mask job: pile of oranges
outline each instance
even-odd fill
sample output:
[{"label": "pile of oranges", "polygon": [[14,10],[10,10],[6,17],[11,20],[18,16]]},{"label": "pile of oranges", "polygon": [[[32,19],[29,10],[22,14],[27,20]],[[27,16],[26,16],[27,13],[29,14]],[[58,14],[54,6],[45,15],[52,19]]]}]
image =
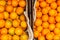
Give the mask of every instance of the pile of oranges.
[{"label": "pile of oranges", "polygon": [[60,40],[60,0],[37,0],[35,5],[36,13],[36,19],[34,25],[34,38],[38,39],[39,40]]},{"label": "pile of oranges", "polygon": [[28,40],[28,36],[26,32],[25,32],[27,28],[27,24],[26,19],[24,15],[24,12],[26,4],[26,0],[0,0],[0,40]]}]

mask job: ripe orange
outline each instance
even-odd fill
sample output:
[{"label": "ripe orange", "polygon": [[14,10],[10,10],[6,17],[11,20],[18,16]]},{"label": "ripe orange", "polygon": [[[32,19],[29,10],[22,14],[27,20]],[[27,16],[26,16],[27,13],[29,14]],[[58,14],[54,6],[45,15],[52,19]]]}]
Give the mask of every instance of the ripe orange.
[{"label": "ripe orange", "polygon": [[48,15],[43,15],[42,17],[42,21],[48,21]]},{"label": "ripe orange", "polygon": [[13,3],[11,2],[13,1],[9,0],[7,2],[8,5],[11,5]]},{"label": "ripe orange", "polygon": [[0,20],[3,19],[4,19],[4,17],[3,13],[0,13]]},{"label": "ripe orange", "polygon": [[58,12],[60,12],[60,6],[58,6],[57,9]]},{"label": "ripe orange", "polygon": [[7,12],[2,13],[4,14],[4,19],[8,19],[9,17],[9,13]]},{"label": "ripe orange", "polygon": [[57,0],[57,5],[60,6],[60,0]]},{"label": "ripe orange", "polygon": [[55,28],[54,31],[55,34],[59,34],[60,33],[60,29],[59,28]]},{"label": "ripe orange", "polygon": [[20,15],[20,19],[21,21],[25,21],[25,16],[24,15]]},{"label": "ripe orange", "polygon": [[55,24],[50,24],[49,26],[49,30],[52,31],[55,29]]},{"label": "ripe orange", "polygon": [[19,22],[17,20],[13,20],[13,27],[18,27],[19,26]]},{"label": "ripe orange", "polygon": [[36,19],[35,24],[36,26],[40,26],[42,24],[42,20],[40,19]]},{"label": "ripe orange", "polygon": [[51,8],[52,7],[48,6],[45,8],[49,11]]},{"label": "ripe orange", "polygon": [[51,3],[55,0],[46,0],[47,3]]},{"label": "ripe orange", "polygon": [[55,23],[55,18],[53,17],[49,17],[48,22],[51,23]]},{"label": "ripe orange", "polygon": [[15,34],[18,35],[22,35],[23,31],[21,28],[16,28],[15,30]]},{"label": "ripe orange", "polygon": [[12,19],[16,19],[17,17],[18,16],[16,12],[11,12],[10,17]]},{"label": "ripe orange", "polygon": [[56,27],[60,29],[60,23],[56,23]]},{"label": "ripe orange", "polygon": [[21,7],[25,7],[26,6],[26,2],[23,0],[21,1],[19,1],[19,6]]},{"label": "ripe orange", "polygon": [[23,13],[24,9],[22,7],[18,7],[16,10],[16,13],[19,15]]},{"label": "ripe orange", "polygon": [[8,37],[8,40],[12,40],[12,36],[8,34],[7,33]]},{"label": "ripe orange", "polygon": [[39,1],[36,1],[35,7],[38,8],[39,6]]},{"label": "ripe orange", "polygon": [[49,15],[52,16],[56,16],[57,15],[57,11],[53,9],[52,8],[49,12]]},{"label": "ripe orange", "polygon": [[7,34],[7,29],[6,28],[2,28],[1,30],[1,34]]},{"label": "ripe orange", "polygon": [[5,9],[3,5],[2,7],[0,4],[0,12],[4,12]]},{"label": "ripe orange", "polygon": [[46,35],[51,32],[50,31],[49,29],[43,29],[42,31],[42,35]]},{"label": "ripe orange", "polygon": [[17,5],[18,7],[18,1],[16,0],[12,0],[12,6],[16,7]]},{"label": "ripe orange", "polygon": [[45,40],[45,37],[44,36],[40,36],[39,38],[38,36],[38,40]]},{"label": "ripe orange", "polygon": [[0,20],[0,28],[1,28],[5,26],[5,21],[4,20]]},{"label": "ripe orange", "polygon": [[10,20],[6,20],[5,27],[7,28],[11,28],[12,26],[12,22]]},{"label": "ripe orange", "polygon": [[42,25],[43,28],[48,28],[49,27],[49,23],[47,22],[43,22]]},{"label": "ripe orange", "polygon": [[15,35],[13,35],[13,40],[19,40],[19,36]]},{"label": "ripe orange", "polygon": [[9,5],[6,6],[6,11],[8,12],[12,12],[13,10],[13,6]]},{"label": "ripe orange", "polygon": [[45,1],[43,0],[37,0],[40,2]]}]

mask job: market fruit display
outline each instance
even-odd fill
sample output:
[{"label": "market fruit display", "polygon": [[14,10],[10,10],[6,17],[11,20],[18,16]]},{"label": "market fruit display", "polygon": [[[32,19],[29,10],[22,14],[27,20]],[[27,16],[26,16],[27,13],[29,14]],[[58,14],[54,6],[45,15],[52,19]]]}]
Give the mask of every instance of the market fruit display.
[{"label": "market fruit display", "polygon": [[36,16],[36,20],[35,20],[33,29],[34,31],[34,39],[41,40],[60,40],[60,0],[35,0],[35,4]]},{"label": "market fruit display", "polygon": [[26,30],[27,30],[27,26],[28,27],[26,18],[24,14],[24,11],[27,11],[25,10],[26,8],[26,0],[0,0],[0,40],[28,40],[29,37]]}]

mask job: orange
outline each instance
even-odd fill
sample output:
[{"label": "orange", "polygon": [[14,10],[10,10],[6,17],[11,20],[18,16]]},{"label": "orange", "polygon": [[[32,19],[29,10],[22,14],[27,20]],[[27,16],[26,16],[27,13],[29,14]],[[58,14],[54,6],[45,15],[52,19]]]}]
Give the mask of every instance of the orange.
[{"label": "orange", "polygon": [[60,22],[60,16],[56,16],[55,18],[56,22]]},{"label": "orange", "polygon": [[60,16],[60,13],[58,13],[57,16]]},{"label": "orange", "polygon": [[39,6],[39,1],[36,1],[35,7],[38,8]]},{"label": "orange", "polygon": [[25,29],[26,27],[27,29],[27,25],[26,21],[22,21],[21,23],[21,27]]},{"label": "orange", "polygon": [[10,20],[6,20],[5,27],[7,28],[11,28],[12,26],[12,22]]},{"label": "orange", "polygon": [[4,17],[3,13],[0,13],[0,20],[3,19],[4,19]]},{"label": "orange", "polygon": [[8,5],[11,5],[13,3],[11,2],[13,1],[9,0],[7,2]]},{"label": "orange", "polygon": [[48,21],[48,15],[43,15],[42,17],[42,21]]},{"label": "orange", "polygon": [[46,0],[47,3],[51,3],[55,0]]},{"label": "orange", "polygon": [[19,22],[17,20],[13,20],[13,25],[14,27],[18,27],[19,26]]},{"label": "orange", "polygon": [[40,26],[42,24],[42,20],[40,19],[36,19],[35,24],[36,26]]},{"label": "orange", "polygon": [[44,1],[43,0],[40,4],[40,7],[44,7],[42,8],[46,7],[47,3]]},{"label": "orange", "polygon": [[6,11],[8,12],[12,12],[13,10],[13,6],[9,5],[6,6]]},{"label": "orange", "polygon": [[36,28],[35,24],[33,28],[35,29]]},{"label": "orange", "polygon": [[48,9],[47,8],[43,8],[42,11],[43,14],[48,14]]},{"label": "orange", "polygon": [[52,16],[56,16],[57,15],[57,11],[53,9],[52,8],[49,12],[49,15]]},{"label": "orange", "polygon": [[20,19],[21,21],[25,21],[25,16],[24,15],[20,15]]},{"label": "orange", "polygon": [[23,31],[21,28],[16,28],[15,30],[15,34],[18,35],[22,35]]},{"label": "orange", "polygon": [[48,22],[51,23],[55,23],[55,18],[53,17],[49,17]]},{"label": "orange", "polygon": [[15,35],[13,35],[13,40],[19,40],[19,36]]},{"label": "orange", "polygon": [[49,33],[46,35],[46,39],[50,39],[53,40],[53,34]]},{"label": "orange", "polygon": [[6,1],[2,0],[0,1],[0,5],[5,6],[6,5]]},{"label": "orange", "polygon": [[11,29],[10,27],[8,31],[10,35],[14,35],[15,31],[15,28],[11,27]]},{"label": "orange", "polygon": [[49,30],[52,31],[55,29],[55,24],[50,24],[49,26]]},{"label": "orange", "polygon": [[52,7],[48,6],[45,8],[49,11],[51,8]]},{"label": "orange", "polygon": [[60,23],[56,23],[56,27],[60,29]]},{"label": "orange", "polygon": [[38,32],[41,32],[43,29],[43,27],[41,26],[39,26],[36,28]]},{"label": "orange", "polygon": [[16,7],[17,5],[18,7],[18,1],[16,0],[12,0],[12,6]]},{"label": "orange", "polygon": [[60,6],[58,6],[57,9],[58,12],[60,12]]},{"label": "orange", "polygon": [[37,0],[41,2],[45,0]]},{"label": "orange", "polygon": [[60,33],[60,29],[59,28],[55,28],[54,31],[55,34],[59,34]]},{"label": "orange", "polygon": [[57,4],[58,3],[54,2],[50,4],[52,5],[50,6],[52,9],[56,9],[57,8]]},{"label": "orange", "polygon": [[11,12],[10,17],[12,19],[16,19],[17,17],[18,16],[16,12]]},{"label": "orange", "polygon": [[1,34],[7,34],[7,29],[6,28],[2,28],[1,30]]},{"label": "orange", "polygon": [[0,28],[1,28],[5,26],[5,21],[4,20],[0,20]]},{"label": "orange", "polygon": [[42,25],[43,28],[48,28],[49,27],[49,23],[47,22],[43,22]]},{"label": "orange", "polygon": [[0,12],[4,12],[5,9],[4,6],[0,6]]},{"label": "orange", "polygon": [[42,35],[45,35],[51,32],[50,31],[49,29],[43,29],[42,31]]},{"label": "orange", "polygon": [[23,13],[24,9],[22,7],[18,7],[16,10],[16,13],[19,15]]},{"label": "orange", "polygon": [[38,38],[39,34],[39,32],[38,31],[34,31],[34,37],[37,38]]},{"label": "orange", "polygon": [[38,40],[45,40],[45,37],[44,36],[40,36],[39,38],[38,36]]},{"label": "orange", "polygon": [[19,1],[19,6],[21,7],[25,7],[26,6],[26,2],[23,0],[21,1]]},{"label": "orange", "polygon": [[4,19],[8,19],[9,17],[9,13],[7,12],[2,13],[4,14]]},{"label": "orange", "polygon": [[7,33],[8,37],[8,40],[12,40],[12,36],[8,34]]},{"label": "orange", "polygon": [[57,0],[57,5],[60,6],[60,0]]}]

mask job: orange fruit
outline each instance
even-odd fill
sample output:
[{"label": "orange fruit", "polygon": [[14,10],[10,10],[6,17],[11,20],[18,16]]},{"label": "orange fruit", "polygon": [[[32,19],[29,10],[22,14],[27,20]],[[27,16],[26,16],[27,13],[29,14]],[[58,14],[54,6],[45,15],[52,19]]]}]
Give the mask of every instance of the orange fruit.
[{"label": "orange fruit", "polygon": [[43,29],[43,27],[41,26],[39,26],[36,28],[38,32],[41,32]]},{"label": "orange fruit", "polygon": [[17,17],[18,16],[16,12],[11,12],[10,17],[12,19],[16,19]]},{"label": "orange fruit", "polygon": [[15,34],[18,35],[22,35],[23,31],[21,28],[16,28],[15,30]]},{"label": "orange fruit", "polygon": [[55,24],[49,24],[49,30],[52,31],[55,29]]},{"label": "orange fruit", "polygon": [[60,0],[57,0],[57,5],[60,6]]},{"label": "orange fruit", "polygon": [[9,5],[6,6],[6,11],[8,12],[12,12],[13,10],[13,6]]},{"label": "orange fruit", "polygon": [[36,1],[35,7],[38,8],[39,6],[39,1]]},{"label": "orange fruit", "polygon": [[6,5],[6,1],[2,0],[0,1],[0,5],[5,6]]},{"label": "orange fruit", "polygon": [[51,32],[50,31],[49,29],[43,29],[42,31],[42,35],[45,35]]},{"label": "orange fruit", "polygon": [[10,20],[6,20],[5,27],[7,28],[11,28],[12,26],[12,22]]},{"label": "orange fruit", "polygon": [[42,25],[43,28],[48,28],[49,27],[49,23],[47,22],[43,22]]},{"label": "orange fruit", "polygon": [[16,13],[19,15],[23,13],[24,9],[22,7],[18,7],[16,10]]},{"label": "orange fruit", "polygon": [[42,12],[38,11],[36,13],[36,17],[38,18],[42,17]]},{"label": "orange fruit", "polygon": [[13,35],[13,40],[19,40],[19,36],[15,35]]},{"label": "orange fruit", "polygon": [[8,34],[8,40],[12,40],[12,36]]},{"label": "orange fruit", "polygon": [[51,3],[55,0],[46,0],[47,3]]},{"label": "orange fruit", "polygon": [[2,13],[4,14],[4,19],[8,19],[9,17],[9,13],[7,12]]},{"label": "orange fruit", "polygon": [[37,0],[40,2],[45,1],[43,0]]},{"label": "orange fruit", "polygon": [[60,23],[56,23],[56,27],[60,29]]},{"label": "orange fruit", "polygon": [[57,16],[60,16],[60,13],[58,13]]},{"label": "orange fruit", "polygon": [[53,17],[49,17],[48,22],[51,23],[55,23],[55,18]]},{"label": "orange fruit", "polygon": [[48,6],[45,8],[49,11],[51,8],[52,7]]},{"label": "orange fruit", "polygon": [[48,9],[47,8],[43,8],[42,11],[43,14],[48,14]]},{"label": "orange fruit", "polygon": [[42,17],[42,21],[48,21],[48,15],[43,15]]},{"label": "orange fruit", "polygon": [[52,40],[53,38],[53,34],[49,33],[46,35],[46,39],[51,39]]},{"label": "orange fruit", "polygon": [[1,28],[5,26],[5,21],[4,20],[0,20],[0,28]]},{"label": "orange fruit", "polygon": [[0,12],[4,12],[5,9],[4,6],[0,6]]},{"label": "orange fruit", "polygon": [[14,27],[18,27],[19,26],[19,22],[17,20],[13,20],[13,25]]},{"label": "orange fruit", "polygon": [[43,0],[40,4],[40,7],[46,7],[47,3],[44,1]]},{"label": "orange fruit", "polygon": [[21,27],[25,29],[26,27],[27,29],[27,25],[26,21],[22,21],[21,23]]},{"label": "orange fruit", "polygon": [[9,0],[7,2],[8,5],[11,5],[13,3],[11,2],[13,1]]},{"label": "orange fruit", "polygon": [[25,21],[25,16],[24,15],[20,15],[20,19],[21,21]]},{"label": "orange fruit", "polygon": [[55,34],[59,34],[60,33],[60,29],[59,28],[55,28],[54,31]]},{"label": "orange fruit", "polygon": [[36,26],[40,26],[42,24],[42,20],[40,19],[36,19],[35,24]]},{"label": "orange fruit", "polygon": [[9,33],[10,35],[14,35],[15,31],[15,28],[11,27],[10,29],[9,27]]},{"label": "orange fruit", "polygon": [[57,9],[58,12],[60,12],[60,6],[58,6]]},{"label": "orange fruit", "polygon": [[6,28],[2,28],[1,30],[1,34],[7,34],[7,29]]},{"label": "orange fruit", "polygon": [[56,16],[55,18],[56,22],[60,22],[60,16]]},{"label": "orange fruit", "polygon": [[16,7],[17,5],[18,7],[18,1],[16,0],[12,0],[12,6]]},{"label": "orange fruit", "polygon": [[21,1],[19,1],[19,6],[21,7],[25,7],[26,6],[26,2],[23,0]]},{"label": "orange fruit", "polygon": [[52,16],[56,16],[57,15],[57,11],[53,9],[52,8],[49,12],[49,15]]},{"label": "orange fruit", "polygon": [[56,2],[52,2],[50,7],[53,9],[56,9],[57,7],[57,3]]},{"label": "orange fruit", "polygon": [[45,37],[44,36],[40,36],[39,38],[38,36],[38,40],[45,40]]},{"label": "orange fruit", "polygon": [[0,20],[3,19],[4,19],[4,17],[3,13],[0,13]]}]

